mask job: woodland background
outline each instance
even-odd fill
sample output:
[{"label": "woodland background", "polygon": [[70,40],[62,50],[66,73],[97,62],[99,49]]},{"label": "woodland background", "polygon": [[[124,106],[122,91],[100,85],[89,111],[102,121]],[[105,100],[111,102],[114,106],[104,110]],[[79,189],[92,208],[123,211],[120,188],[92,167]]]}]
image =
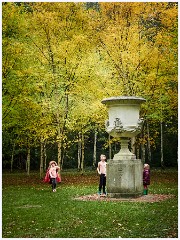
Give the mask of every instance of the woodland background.
[{"label": "woodland background", "polygon": [[83,172],[84,168],[95,167],[101,153],[106,154],[109,159],[119,150],[119,140],[109,137],[105,130],[105,121],[108,117],[106,107],[100,103],[102,99],[113,96],[140,96],[148,100],[142,105],[141,116],[145,119],[142,131],[135,139],[131,139],[130,149],[140,158],[151,165],[164,167],[177,166],[178,112],[178,19],[178,7],[176,2],[146,2],[86,3],[39,2],[9,3],[3,2],[2,7],[2,163],[3,169],[19,169],[26,170],[29,175],[31,169],[40,170],[40,177],[47,167],[49,160],[56,160],[62,169],[75,168]]}]

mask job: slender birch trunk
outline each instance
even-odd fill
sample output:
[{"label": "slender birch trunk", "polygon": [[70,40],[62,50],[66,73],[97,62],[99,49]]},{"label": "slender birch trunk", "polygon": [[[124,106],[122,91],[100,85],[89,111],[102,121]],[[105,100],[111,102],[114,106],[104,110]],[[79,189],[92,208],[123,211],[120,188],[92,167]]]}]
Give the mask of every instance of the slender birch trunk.
[{"label": "slender birch trunk", "polygon": [[43,148],[43,143],[41,139],[41,144],[40,157],[40,178],[42,178],[43,170],[43,151],[44,153]]},{"label": "slender birch trunk", "polygon": [[30,173],[30,147],[28,147],[27,160],[26,164],[27,163],[26,167],[27,165],[26,170],[27,168],[27,175],[31,174]]},{"label": "slender birch trunk", "polygon": [[150,140],[149,128],[149,124],[147,120],[147,132],[148,138],[147,142],[148,154],[148,163],[151,163],[151,153]]},{"label": "slender birch trunk", "polygon": [[58,150],[58,167],[59,165],[61,169],[62,162],[61,153],[61,140],[59,140],[57,144]]},{"label": "slender birch trunk", "polygon": [[142,163],[145,163],[145,148],[144,144],[141,144],[141,157]]},{"label": "slender birch trunk", "polygon": [[63,143],[62,136],[64,135],[64,131],[66,127],[66,122],[68,117],[69,105],[69,96],[67,92],[65,95],[66,102],[65,106],[64,119],[63,125],[61,131],[61,140],[59,144],[58,150],[59,154],[61,156],[60,158],[60,162],[59,164],[61,171],[63,167],[64,155],[64,150],[62,153],[62,149]]},{"label": "slender birch trunk", "polygon": [[85,151],[84,153],[85,149],[84,136],[84,134],[82,134],[82,153],[81,166],[81,174],[85,173],[84,172],[84,161]]},{"label": "slender birch trunk", "polygon": [[13,167],[14,157],[15,147],[15,143],[13,143],[13,146],[11,158],[11,173],[13,171]]},{"label": "slender birch trunk", "polygon": [[109,147],[109,159],[112,159],[112,149],[111,142],[111,138],[110,133],[108,137]]},{"label": "slender birch trunk", "polygon": [[[57,138],[57,150],[58,154],[57,159],[58,167],[59,165],[61,169],[61,152],[62,138],[61,130],[60,125],[60,119],[59,112],[57,112],[56,116],[57,122],[57,133],[58,131]],[[58,109],[56,110],[58,111]]]},{"label": "slender birch trunk", "polygon": [[78,171],[82,170],[81,169],[81,160],[82,146],[81,136],[81,132],[79,132],[78,137]]},{"label": "slender birch trunk", "polygon": [[[141,143],[140,146],[140,151],[139,149],[140,152],[141,158],[143,165],[145,162],[145,147],[144,143]],[[141,139],[144,139],[144,131],[145,127],[145,123],[144,121],[143,126],[141,131],[141,135],[140,133],[141,136]]]},{"label": "slender birch trunk", "polygon": [[139,146],[137,149],[137,159],[140,159],[140,152],[139,154],[140,150],[139,152]]},{"label": "slender birch trunk", "polygon": [[64,158],[64,154],[65,156],[64,150],[61,158],[61,166],[60,170],[63,170]]},{"label": "slender birch trunk", "polygon": [[98,133],[95,129],[94,138],[94,146],[93,159],[93,167],[95,168],[96,167],[97,157],[97,135]]},{"label": "slender birch trunk", "polygon": [[161,167],[164,168],[164,161],[163,148],[163,124],[161,120],[160,124],[161,130]]},{"label": "slender birch trunk", "polygon": [[44,171],[46,171],[47,166],[46,168],[47,164],[47,160],[46,147],[46,141],[44,141],[44,146],[43,151],[44,149],[43,153],[44,157]]},{"label": "slender birch trunk", "polygon": [[[117,151],[117,146],[115,142],[114,144],[114,148],[115,154]],[[120,147],[121,149],[121,146]]]}]

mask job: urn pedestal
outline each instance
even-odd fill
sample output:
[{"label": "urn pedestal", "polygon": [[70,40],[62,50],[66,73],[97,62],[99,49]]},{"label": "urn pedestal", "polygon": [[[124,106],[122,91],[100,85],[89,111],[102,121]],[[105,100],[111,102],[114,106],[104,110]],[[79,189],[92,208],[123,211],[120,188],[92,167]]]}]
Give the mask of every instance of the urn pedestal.
[{"label": "urn pedestal", "polygon": [[143,193],[142,177],[142,173],[143,169],[141,160],[140,159],[136,159],[137,160],[119,160],[113,161],[115,160],[109,160],[107,164],[107,193],[109,197],[121,198],[128,198],[141,196]]},{"label": "urn pedestal", "polygon": [[109,118],[106,122],[106,130],[111,136],[120,138],[121,146],[119,153],[115,154],[113,159],[109,159],[107,162],[107,193],[109,197],[114,197],[118,198],[123,197],[127,197],[127,198],[139,196],[143,194],[143,181],[142,177],[143,169],[143,165],[140,159],[136,159],[136,155],[129,151],[128,146],[129,139],[137,135],[140,131],[144,120],[139,118],[140,104],[147,100],[143,98],[126,96],[122,96],[120,97],[113,97],[102,100],[102,103],[107,105],[108,110]]}]

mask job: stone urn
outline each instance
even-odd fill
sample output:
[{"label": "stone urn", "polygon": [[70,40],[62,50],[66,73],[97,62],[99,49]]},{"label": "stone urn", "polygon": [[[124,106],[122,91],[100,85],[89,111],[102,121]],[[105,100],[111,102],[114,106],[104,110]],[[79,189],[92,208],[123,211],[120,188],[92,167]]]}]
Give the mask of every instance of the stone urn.
[{"label": "stone urn", "polygon": [[106,130],[111,136],[120,138],[121,145],[121,149],[118,153],[114,155],[113,159],[109,159],[107,163],[107,190],[108,196],[113,197],[135,197],[143,194],[143,183],[142,178],[143,166],[141,160],[136,158],[135,154],[132,153],[128,148],[128,143],[131,138],[136,136],[141,130],[143,122],[143,119],[139,117],[140,107],[142,103],[146,101],[144,98],[132,96],[120,96],[116,97],[113,97],[102,100],[102,103],[106,105],[108,110],[109,119],[105,121]]}]

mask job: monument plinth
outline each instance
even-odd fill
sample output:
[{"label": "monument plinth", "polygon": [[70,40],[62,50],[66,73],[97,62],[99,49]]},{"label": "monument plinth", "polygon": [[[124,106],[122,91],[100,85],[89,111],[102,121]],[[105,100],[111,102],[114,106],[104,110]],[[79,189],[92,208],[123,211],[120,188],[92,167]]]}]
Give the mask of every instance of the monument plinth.
[{"label": "monument plinth", "polygon": [[143,118],[139,118],[140,106],[142,103],[146,101],[144,98],[131,96],[122,96],[118,97],[113,97],[102,100],[102,103],[106,105],[108,109],[109,118],[106,122],[106,130],[111,136],[120,138],[121,148],[119,152],[115,154],[113,159],[109,159],[107,163],[107,190],[108,196],[113,197],[134,197],[142,195],[143,191],[143,185],[142,176],[143,166],[141,160],[136,158],[135,154],[129,151],[128,146],[129,139],[136,136],[141,130],[143,122]]}]

